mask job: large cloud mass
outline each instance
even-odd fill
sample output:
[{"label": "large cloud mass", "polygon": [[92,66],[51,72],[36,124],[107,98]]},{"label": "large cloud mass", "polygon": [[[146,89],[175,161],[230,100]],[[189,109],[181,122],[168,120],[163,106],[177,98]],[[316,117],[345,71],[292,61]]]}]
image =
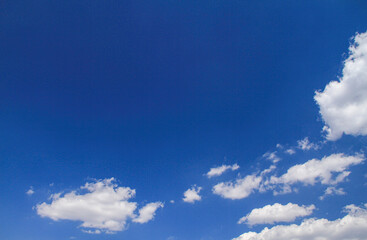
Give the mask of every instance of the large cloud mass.
[{"label": "large cloud mass", "polygon": [[363,208],[358,207],[354,205],[349,205],[344,208],[348,214],[342,218],[332,221],[325,219],[309,219],[305,220],[299,225],[294,224],[290,225],[279,225],[272,228],[264,228],[260,233],[252,232],[245,233],[232,240],[283,240],[287,239],[292,240],[367,240],[367,211],[366,209],[367,205],[366,203]]},{"label": "large cloud mass", "polygon": [[327,133],[327,139],[334,141],[340,138],[343,133],[356,136],[359,135],[367,135],[367,33],[357,34],[354,39],[354,44],[351,45],[349,49],[350,53],[349,57],[345,60],[342,77],[337,81],[330,82],[325,88],[323,92],[316,92],[315,99],[320,108],[320,113],[326,125],[324,129]]},{"label": "large cloud mass", "polygon": [[132,219],[136,222],[143,223],[151,220],[154,216],[155,210],[164,205],[160,202],[148,204],[138,212],[141,214],[137,218],[134,212],[137,208],[137,202],[129,202],[129,200],[135,196],[135,190],[128,187],[119,187],[114,183],[114,179],[110,178],[86,184],[79,189],[85,193],[78,193],[75,191],[62,195],[61,193],[52,195],[52,202],[48,204],[44,202],[36,206],[37,213],[41,216],[50,218],[55,221],[62,220],[82,221],[81,227],[85,228],[85,232],[92,233],[100,233],[101,231],[110,232],[120,231],[124,230],[128,219]]}]

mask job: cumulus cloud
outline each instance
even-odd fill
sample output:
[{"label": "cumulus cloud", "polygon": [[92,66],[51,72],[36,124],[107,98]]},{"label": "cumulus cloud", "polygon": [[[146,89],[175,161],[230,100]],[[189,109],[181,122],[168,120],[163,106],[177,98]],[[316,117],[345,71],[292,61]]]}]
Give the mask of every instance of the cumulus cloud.
[{"label": "cumulus cloud", "polygon": [[354,42],[349,48],[349,57],[345,60],[342,75],[338,81],[333,81],[326,85],[324,91],[317,91],[314,98],[320,109],[320,113],[325,124],[324,130],[328,133],[326,137],[329,140],[334,141],[340,138],[344,134],[352,135],[355,136],[360,135],[364,136],[367,135],[367,32],[361,34],[357,34],[354,38]]},{"label": "cumulus cloud", "polygon": [[137,218],[133,219],[133,222],[141,223],[145,223],[153,219],[155,215],[156,210],[159,208],[163,208],[164,204],[160,202],[152,202],[154,203],[149,203],[139,210],[139,215]]},{"label": "cumulus cloud", "polygon": [[202,188],[200,187],[193,186],[184,192],[184,196],[183,200],[184,202],[193,203],[196,201],[200,201],[201,200],[201,196],[199,194]]},{"label": "cumulus cloud", "polygon": [[325,219],[309,219],[305,220],[299,225],[294,224],[290,225],[280,225],[270,228],[264,228],[260,233],[252,232],[245,233],[238,237],[232,240],[282,240],[286,239],[303,240],[348,240],[346,239],[355,240],[365,240],[367,235],[367,209],[366,211],[367,203],[362,207],[358,207],[354,205],[349,205],[345,207],[347,215],[342,218],[332,221]]},{"label": "cumulus cloud", "polygon": [[233,199],[242,199],[248,197],[253,191],[254,190],[259,188],[262,178],[261,176],[251,175],[246,176],[246,177],[239,179],[236,180],[235,183],[231,182],[223,182],[219,183],[213,187],[213,193],[219,195],[224,198]]},{"label": "cumulus cloud", "polygon": [[359,154],[352,156],[346,156],[341,153],[339,154],[333,154],[329,156],[326,156],[320,160],[316,159],[310,160],[303,164],[300,164],[290,167],[286,173],[279,177],[273,176],[270,179],[270,181],[266,182],[267,185],[276,184],[282,185],[287,188],[291,185],[297,183],[302,183],[306,185],[313,185],[318,182],[322,184],[329,185],[334,185],[342,181],[351,173],[345,169],[349,168],[348,167],[362,163],[365,159],[363,155]]},{"label": "cumulus cloud", "polygon": [[225,171],[230,170],[234,171],[238,169],[239,169],[239,165],[235,164],[231,165],[224,165],[217,167],[209,169],[211,170],[205,175],[209,178],[211,178],[213,177],[222,175]]},{"label": "cumulus cloud", "polygon": [[137,208],[137,203],[128,201],[135,196],[136,191],[128,187],[118,187],[113,178],[87,183],[77,191],[72,191],[65,194],[60,193],[51,195],[51,203],[44,202],[36,206],[37,214],[43,217],[48,217],[55,221],[62,220],[82,221],[81,227],[84,232],[97,234],[103,232],[110,233],[124,230],[129,219],[131,219],[141,223],[146,222],[152,219],[156,209],[164,205],[160,203],[151,203],[140,209],[138,218],[134,212]]},{"label": "cumulus cloud", "polygon": [[273,224],[277,222],[290,222],[294,221],[298,217],[302,217],[307,216],[311,214],[315,208],[315,205],[305,206],[300,206],[296,204],[290,203],[286,205],[282,205],[278,203],[271,205],[267,205],[262,208],[253,209],[250,213],[243,217],[237,222],[240,224],[245,223],[251,226],[258,224]]},{"label": "cumulus cloud", "polygon": [[337,195],[343,195],[347,194],[345,193],[343,188],[337,188],[333,186],[329,186],[331,187],[328,187],[325,191],[324,195],[320,196],[320,200],[326,199],[325,198],[326,196]]},{"label": "cumulus cloud", "polygon": [[309,141],[308,137],[303,138],[305,139],[299,140],[297,141],[298,147],[298,148],[303,150],[306,151],[313,149],[315,150],[319,149],[320,146],[316,144]]}]

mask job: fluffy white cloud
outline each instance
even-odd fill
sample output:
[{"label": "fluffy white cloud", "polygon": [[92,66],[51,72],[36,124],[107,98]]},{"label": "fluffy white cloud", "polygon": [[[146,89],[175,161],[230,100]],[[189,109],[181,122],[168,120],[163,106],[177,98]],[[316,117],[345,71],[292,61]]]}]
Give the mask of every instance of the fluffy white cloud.
[{"label": "fluffy white cloud", "polygon": [[338,188],[331,186],[329,187],[325,190],[325,192],[323,196],[320,196],[320,200],[326,199],[325,198],[326,196],[333,195],[343,195],[347,194],[345,193],[343,188]]},{"label": "fluffy white cloud", "polygon": [[267,205],[262,208],[253,209],[250,213],[240,219],[237,223],[245,223],[251,226],[258,224],[273,224],[277,222],[290,222],[294,221],[298,217],[302,217],[307,216],[311,214],[315,208],[315,205],[305,206],[300,206],[296,204],[290,203],[286,205],[282,205],[278,203],[271,205]]},{"label": "fluffy white cloud", "polygon": [[365,159],[363,155],[359,154],[352,156],[346,156],[340,153],[341,154],[334,154],[325,157],[320,160],[316,159],[310,160],[303,164],[299,164],[291,167],[285,174],[279,177],[272,176],[267,184],[282,184],[286,186],[296,183],[302,183],[306,185],[313,185],[317,182],[328,185],[336,184],[344,180],[351,172],[345,170],[348,168],[348,167],[362,163]]},{"label": "fluffy white cloud", "polygon": [[240,179],[237,179],[235,183],[231,182],[222,182],[218,184],[213,187],[213,193],[222,196],[223,198],[234,199],[240,199],[248,197],[253,191],[254,189],[258,189],[260,185],[262,178],[261,176],[251,175],[249,175],[245,177]]},{"label": "fluffy white cloud", "polygon": [[137,218],[133,219],[133,222],[141,223],[145,223],[153,219],[155,215],[156,210],[159,208],[163,208],[164,204],[160,202],[155,202],[153,203],[149,203],[139,210],[139,215]]},{"label": "fluffy white cloud", "polygon": [[55,221],[62,220],[82,221],[81,226],[86,233],[97,233],[105,232],[109,233],[124,230],[128,219],[132,219],[142,223],[148,221],[153,218],[156,208],[164,206],[157,203],[147,204],[144,208],[140,209],[140,216],[136,218],[134,211],[137,209],[137,203],[128,201],[135,196],[135,190],[128,187],[119,187],[114,182],[114,178],[110,178],[89,183],[87,183],[77,191],[73,191],[65,194],[60,193],[51,195],[51,203],[41,203],[36,206],[37,213],[42,217],[48,217]]},{"label": "fluffy white cloud", "polygon": [[184,192],[184,196],[183,200],[184,202],[193,203],[196,201],[200,201],[201,200],[201,196],[199,194],[202,188],[200,187],[193,186]]},{"label": "fluffy white cloud", "polygon": [[209,178],[222,175],[225,171],[230,170],[234,171],[235,170],[239,169],[239,165],[235,164],[231,165],[224,165],[217,167],[209,169],[211,170],[205,175]]},{"label": "fluffy white cloud", "polygon": [[298,147],[298,148],[303,150],[306,151],[313,149],[315,150],[319,149],[320,146],[316,144],[309,141],[308,137],[303,138],[305,139],[299,140],[297,141]]},{"label": "fluffy white cloud", "polygon": [[350,55],[345,61],[342,76],[338,81],[329,82],[322,93],[317,91],[314,98],[320,108],[320,113],[325,123],[324,129],[327,133],[327,139],[333,141],[339,139],[343,133],[356,136],[359,135],[367,136],[367,33],[357,34],[354,38],[354,43],[349,48]]},{"label": "fluffy white cloud", "polygon": [[269,160],[273,162],[274,163],[276,163],[280,161],[281,159],[277,156],[276,152],[277,154],[277,151],[273,152],[268,152],[263,155],[263,157],[264,157]]},{"label": "fluffy white cloud", "polygon": [[309,219],[305,220],[299,225],[294,224],[290,225],[279,225],[272,228],[264,228],[260,233],[252,232],[245,233],[232,240],[282,240],[286,239],[297,240],[367,240],[367,211],[366,209],[367,205],[366,203],[363,209],[354,205],[345,206],[345,210],[348,214],[342,218],[331,221],[324,219]]}]

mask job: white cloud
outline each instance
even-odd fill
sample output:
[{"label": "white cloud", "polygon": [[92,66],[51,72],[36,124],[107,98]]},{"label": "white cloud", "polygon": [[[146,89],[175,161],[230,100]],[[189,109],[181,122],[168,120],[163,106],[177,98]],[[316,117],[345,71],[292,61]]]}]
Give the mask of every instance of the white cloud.
[{"label": "white cloud", "polygon": [[307,216],[311,214],[315,208],[315,205],[305,206],[300,206],[296,204],[290,203],[286,205],[282,205],[278,203],[271,205],[267,205],[262,208],[253,209],[250,213],[240,219],[237,223],[245,223],[251,226],[258,224],[273,224],[277,222],[290,222],[294,221],[298,217],[302,217]]},{"label": "white cloud", "polygon": [[360,135],[364,136],[367,135],[367,31],[366,33],[358,34],[354,37],[354,43],[349,48],[349,56],[345,61],[342,76],[338,81],[333,81],[327,84],[323,92],[317,91],[314,98],[320,108],[320,113],[325,123],[324,129],[327,133],[327,139],[333,141],[339,139],[343,133],[355,136]]},{"label": "white cloud", "polygon": [[266,175],[267,174],[275,170],[276,169],[276,165],[271,165],[269,168],[265,169],[262,171],[261,170],[260,176]]},{"label": "white cloud", "polygon": [[249,175],[245,177],[240,179],[237,179],[235,183],[231,182],[222,182],[218,184],[213,187],[213,193],[222,196],[223,198],[234,199],[240,199],[248,197],[253,191],[254,189],[258,189],[259,188],[262,177],[254,175]]},{"label": "white cloud", "polygon": [[[102,233],[99,229],[91,230],[82,229],[82,232],[90,234],[101,234]],[[107,231],[106,233],[111,233]]]},{"label": "white cloud", "polygon": [[268,152],[263,155],[263,157],[264,157],[269,160],[273,162],[274,163],[276,163],[280,161],[281,159],[277,156],[276,152],[277,154],[277,151],[273,152]]},{"label": "white cloud", "polygon": [[343,195],[347,194],[345,193],[343,188],[338,188],[331,186],[329,187],[325,190],[325,191],[324,195],[320,196],[320,200],[326,199],[325,198],[326,196],[333,195]]},{"label": "white cloud", "polygon": [[200,201],[201,200],[201,196],[199,194],[202,188],[200,187],[192,186],[192,187],[184,192],[184,196],[183,200],[184,202],[193,203],[196,201]]},{"label": "white cloud", "polygon": [[26,191],[26,194],[29,196],[33,195],[35,193],[32,186],[31,186],[29,190]]},{"label": "white cloud", "polygon": [[360,208],[354,205],[350,205],[345,207],[347,215],[342,218],[332,221],[325,219],[309,219],[305,220],[299,225],[294,224],[290,225],[280,225],[270,228],[264,228],[260,233],[252,232],[245,233],[232,240],[282,240],[286,239],[297,240],[367,240],[367,209],[366,211],[367,204],[365,204],[364,208]]},{"label": "white cloud", "polygon": [[137,218],[133,219],[133,222],[141,223],[145,223],[153,219],[155,215],[156,210],[159,208],[163,208],[164,204],[160,202],[153,202],[155,203],[150,203],[145,206],[139,210],[139,215]]},{"label": "white cloud", "polygon": [[314,159],[310,160],[303,164],[300,164],[290,167],[286,173],[279,177],[272,176],[266,184],[282,184],[286,187],[290,187],[288,186],[295,183],[302,183],[306,185],[313,185],[317,182],[327,185],[333,185],[343,181],[351,172],[345,170],[348,168],[348,167],[362,163],[365,159],[363,155],[358,154],[354,156],[346,156],[343,154],[333,154],[320,159],[322,160]]},{"label": "white cloud", "polygon": [[292,155],[296,153],[296,151],[294,149],[290,148],[286,150],[285,149],[285,153],[290,154],[288,155]]},{"label": "white cloud", "polygon": [[209,178],[222,175],[225,171],[230,170],[234,171],[238,169],[239,169],[239,165],[235,164],[231,165],[223,165],[219,167],[211,168],[210,171],[206,174],[208,178]]},{"label": "white cloud", "polygon": [[148,221],[154,217],[154,205],[156,210],[162,203],[155,203],[149,204],[140,210],[140,216],[136,218],[134,211],[137,209],[137,202],[129,202],[129,200],[135,196],[135,190],[128,187],[118,187],[113,178],[87,183],[77,191],[73,191],[65,194],[55,194],[51,195],[51,203],[41,203],[36,206],[37,213],[42,217],[48,217],[55,221],[62,220],[82,221],[81,227],[84,232],[98,234],[102,232],[111,233],[124,230],[129,219],[135,220],[142,223]]},{"label": "white cloud", "polygon": [[306,151],[313,149],[315,150],[319,149],[320,146],[316,144],[309,141],[308,137],[303,138],[305,139],[299,140],[297,141],[298,147],[298,148],[303,150]]},{"label": "white cloud", "polygon": [[[313,185],[317,183],[320,183],[324,185],[336,185],[344,180],[351,172],[346,170],[351,166],[361,164],[365,159],[364,155],[360,154],[357,154],[353,156],[347,156],[341,153],[323,157],[321,160],[315,159],[310,160],[302,164],[295,165],[289,168],[286,173],[278,177],[274,175],[267,177],[266,176],[275,170],[277,166],[273,165],[257,174],[249,175],[243,178],[238,179],[234,182],[220,182],[213,187],[213,193],[229,199],[242,199],[248,197],[255,189],[262,193],[271,190],[274,195],[290,193],[291,191],[299,191],[291,186],[298,183],[305,185]],[[334,191],[333,194],[337,194],[340,192]],[[328,192],[332,190],[333,189],[329,189]]]}]

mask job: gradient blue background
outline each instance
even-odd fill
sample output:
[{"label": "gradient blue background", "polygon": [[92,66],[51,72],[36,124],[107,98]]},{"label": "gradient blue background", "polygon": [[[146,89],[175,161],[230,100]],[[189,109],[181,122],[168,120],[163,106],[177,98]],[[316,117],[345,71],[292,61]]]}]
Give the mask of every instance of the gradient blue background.
[{"label": "gradient blue background", "polygon": [[[177,240],[202,239],[229,239],[249,230],[247,226],[236,224],[237,220],[252,209],[275,201],[285,203],[292,201],[310,205],[325,188],[303,189],[301,194],[284,195],[275,197],[270,193],[252,195],[248,198],[235,201],[223,199],[211,193],[211,187],[215,182],[233,179],[236,173],[230,173],[212,181],[203,176],[211,167],[225,164],[239,163],[241,175],[250,174],[258,169],[260,157],[278,143],[292,144],[308,135],[313,142],[321,140],[322,123],[313,99],[314,91],[320,89],[340,75],[351,37],[357,32],[367,31],[367,2],[354,0],[302,0],[263,1],[227,0],[199,1],[181,0],[123,1],[69,0],[59,1],[43,0],[31,1],[5,0],[0,3],[0,224],[0,238],[6,240],[47,240],[69,239],[72,235],[79,239],[166,239],[173,235]],[[38,216],[32,207],[48,198],[51,193],[76,189],[90,179],[116,177],[121,186],[128,186],[137,190],[136,201],[142,204],[146,201],[165,201],[166,206],[158,211],[155,219],[145,225],[131,224],[127,230],[113,235],[89,235],[81,232],[77,223],[68,221],[53,222]],[[332,143],[317,153],[305,153],[281,164],[288,166],[337,151],[354,152],[367,145],[365,138],[345,137],[337,143]],[[327,202],[318,202],[319,216],[337,217],[343,205],[364,200],[362,193]],[[193,205],[181,202],[182,193],[193,184],[203,186],[203,200]],[[363,169],[356,168],[350,178],[363,176]],[[31,185],[36,193],[30,197],[25,194]],[[176,204],[168,203],[172,198]]]}]

